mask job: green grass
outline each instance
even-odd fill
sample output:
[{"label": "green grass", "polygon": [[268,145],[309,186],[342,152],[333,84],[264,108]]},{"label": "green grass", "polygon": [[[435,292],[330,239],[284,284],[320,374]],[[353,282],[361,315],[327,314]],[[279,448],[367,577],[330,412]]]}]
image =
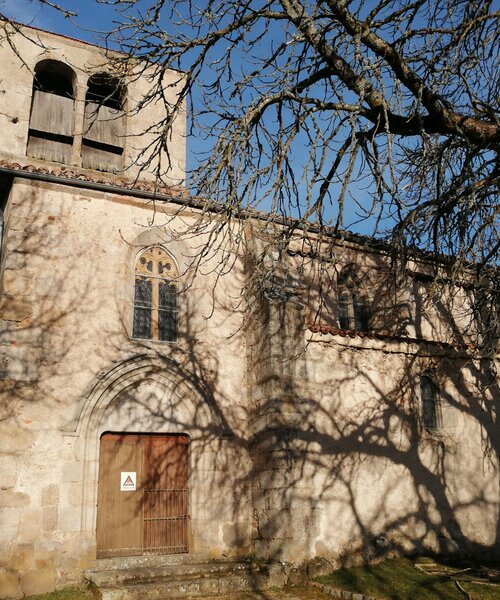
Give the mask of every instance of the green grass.
[{"label": "green grass", "polygon": [[[378,564],[348,569],[344,568],[322,577],[318,577],[317,580],[337,588],[393,600],[463,600],[467,597],[458,590],[453,580],[445,577],[430,575],[419,570],[413,565],[423,561],[399,558],[386,560]],[[459,581],[465,591],[471,595],[472,600],[500,600],[500,585],[496,586]],[[425,560],[430,563],[430,558]]]},{"label": "green grass", "polygon": [[90,591],[83,591],[81,589],[74,587],[68,587],[57,591],[45,594],[26,597],[25,600],[89,600],[94,598]]}]

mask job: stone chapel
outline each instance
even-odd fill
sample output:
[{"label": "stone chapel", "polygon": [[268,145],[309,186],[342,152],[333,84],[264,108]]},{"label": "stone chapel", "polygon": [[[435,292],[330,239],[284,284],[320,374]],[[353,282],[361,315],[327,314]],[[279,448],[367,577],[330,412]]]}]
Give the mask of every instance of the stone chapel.
[{"label": "stone chapel", "polygon": [[[154,146],[165,109],[160,103],[141,104],[151,85],[146,69],[114,72],[109,52],[94,45],[24,26],[0,50],[0,187],[1,231],[0,301],[0,598],[17,598],[99,578],[103,571],[148,568],[172,570],[205,563],[222,572],[238,564],[230,586],[261,587],[286,580],[294,570],[321,558],[333,566],[386,553],[424,552],[492,556],[500,550],[498,392],[497,357],[483,352],[472,309],[474,290],[467,285],[435,288],[435,260],[416,254],[399,280],[391,274],[389,247],[353,233],[318,241],[313,230],[292,236],[284,265],[275,267],[265,215],[247,215],[233,226],[244,246],[208,252],[201,264],[195,262],[201,248],[224,231],[209,226],[220,221],[218,210],[190,196],[184,185],[186,165],[186,122],[180,115],[164,150],[152,155],[149,171],[138,167]],[[207,595],[223,585],[215,576],[196,579],[191,591]],[[165,72],[164,94],[174,102],[182,74]],[[110,581],[108,598],[140,598],[132,588],[128,596],[113,596]]]}]

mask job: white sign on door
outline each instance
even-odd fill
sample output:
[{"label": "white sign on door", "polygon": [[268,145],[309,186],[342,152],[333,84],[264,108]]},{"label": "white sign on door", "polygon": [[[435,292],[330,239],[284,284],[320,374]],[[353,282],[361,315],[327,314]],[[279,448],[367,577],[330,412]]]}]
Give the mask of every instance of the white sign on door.
[{"label": "white sign on door", "polygon": [[120,491],[136,491],[136,483],[137,481],[136,472],[121,472],[120,483]]}]

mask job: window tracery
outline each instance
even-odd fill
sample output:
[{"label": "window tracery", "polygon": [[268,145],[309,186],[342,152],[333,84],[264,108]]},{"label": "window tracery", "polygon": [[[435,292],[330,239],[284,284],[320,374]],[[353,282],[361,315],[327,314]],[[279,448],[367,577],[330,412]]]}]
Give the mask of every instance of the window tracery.
[{"label": "window tracery", "polygon": [[351,267],[346,267],[340,274],[338,280],[338,313],[339,325],[341,329],[360,331],[367,331],[370,327],[371,313],[368,298],[364,290],[360,280]]},{"label": "window tracery", "polygon": [[135,338],[173,342],[177,340],[178,322],[178,295],[177,280],[179,275],[177,267],[172,257],[161,246],[155,246],[142,251],[137,258],[135,270],[134,299],[133,336]]}]

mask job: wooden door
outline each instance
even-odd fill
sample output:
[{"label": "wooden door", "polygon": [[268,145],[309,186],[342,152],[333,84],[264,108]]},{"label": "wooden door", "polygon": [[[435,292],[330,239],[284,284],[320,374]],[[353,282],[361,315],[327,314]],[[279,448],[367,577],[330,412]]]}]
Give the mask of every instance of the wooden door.
[{"label": "wooden door", "polygon": [[[180,553],[188,551],[188,437],[181,435],[108,434],[101,436],[100,447],[97,529],[97,545],[98,557]],[[135,485],[124,485],[123,473],[135,473]]]},{"label": "wooden door", "polygon": [[145,470],[148,475],[144,481],[144,522],[143,547],[145,553],[169,554],[187,552],[188,498],[188,438],[184,436],[167,437],[152,436],[146,440],[144,447],[144,460]]}]

